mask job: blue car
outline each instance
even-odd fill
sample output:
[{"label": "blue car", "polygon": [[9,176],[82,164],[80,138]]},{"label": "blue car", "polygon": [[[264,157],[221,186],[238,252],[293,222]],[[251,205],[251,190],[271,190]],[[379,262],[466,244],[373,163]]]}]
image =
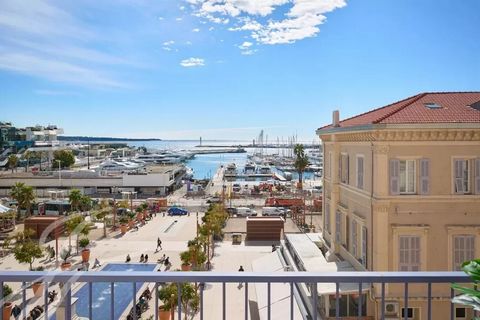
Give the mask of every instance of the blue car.
[{"label": "blue car", "polygon": [[187,213],[189,212],[185,209],[176,207],[170,207],[167,212],[169,216],[181,216],[189,214]]}]

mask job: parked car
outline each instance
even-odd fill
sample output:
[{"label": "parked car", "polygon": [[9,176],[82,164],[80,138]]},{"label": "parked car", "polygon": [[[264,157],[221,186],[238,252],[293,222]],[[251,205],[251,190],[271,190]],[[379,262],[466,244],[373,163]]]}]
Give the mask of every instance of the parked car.
[{"label": "parked car", "polygon": [[213,203],[221,203],[221,201],[220,197],[212,197],[208,199],[207,199],[206,203],[210,204]]},{"label": "parked car", "polygon": [[226,209],[227,213],[230,215],[238,214],[237,213],[237,208],[229,207],[227,208]]},{"label": "parked car", "polygon": [[235,184],[233,184],[232,189],[234,192],[240,192],[241,190],[241,185],[237,183]]},{"label": "parked car", "polygon": [[169,216],[181,216],[186,215],[188,214],[188,210],[182,208],[176,207],[170,207],[167,212]]},{"label": "parked car", "polygon": [[253,216],[257,216],[257,212],[254,210],[250,208],[244,207],[240,207],[235,209],[237,210],[236,214],[238,216],[244,217]]},{"label": "parked car", "polygon": [[263,207],[262,210],[262,215],[265,216],[280,216],[285,217],[291,214],[291,210],[281,207]]}]

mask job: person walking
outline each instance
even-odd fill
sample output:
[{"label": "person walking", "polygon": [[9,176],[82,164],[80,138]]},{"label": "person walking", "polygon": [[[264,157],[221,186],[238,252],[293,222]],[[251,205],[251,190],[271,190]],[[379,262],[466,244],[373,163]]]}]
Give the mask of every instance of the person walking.
[{"label": "person walking", "polygon": [[144,254],[141,254],[140,258],[140,262],[143,263],[144,261]]},{"label": "person walking", "polygon": [[144,261],[144,263],[148,263],[148,254],[145,254]]},{"label": "person walking", "polygon": [[126,261],[126,263],[129,263],[131,260],[131,258],[129,254],[127,254]]},{"label": "person walking", "polygon": [[[237,288],[240,289],[243,287],[243,282],[239,282],[239,284]],[[238,271],[240,272],[244,272],[243,266],[241,265]]]},{"label": "person walking", "polygon": [[162,250],[162,242],[160,238],[158,236],[157,241],[157,245],[156,252],[160,251],[157,249],[161,248],[159,249]]}]

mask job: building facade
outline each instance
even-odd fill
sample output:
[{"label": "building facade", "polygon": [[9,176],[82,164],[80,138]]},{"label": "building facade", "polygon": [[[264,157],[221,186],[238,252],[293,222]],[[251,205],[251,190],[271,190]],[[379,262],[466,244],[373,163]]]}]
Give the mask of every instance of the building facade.
[{"label": "building facade", "polygon": [[[335,113],[332,124],[318,129],[317,133],[323,142],[324,160],[324,203],[323,236],[333,260],[339,257],[349,261],[358,270],[381,271],[445,271],[460,270],[462,262],[480,256],[480,92],[463,93],[423,93],[375,110],[341,121]],[[427,319],[427,287],[423,285],[410,285],[408,289],[409,297],[408,308],[404,309],[404,286],[393,284],[386,287],[387,303],[384,311],[388,319],[403,319],[406,313],[408,319]],[[446,319],[450,314],[450,287],[438,285],[432,288],[433,302],[433,319]],[[379,298],[381,288],[375,287],[371,290],[368,308],[368,315],[377,317],[381,314]],[[455,319],[472,319],[472,311],[456,305],[454,312]]]}]

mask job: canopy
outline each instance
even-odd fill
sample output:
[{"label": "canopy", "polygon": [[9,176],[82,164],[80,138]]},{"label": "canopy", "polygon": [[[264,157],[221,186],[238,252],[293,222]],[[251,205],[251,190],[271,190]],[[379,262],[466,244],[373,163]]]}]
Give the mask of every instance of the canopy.
[{"label": "canopy", "polygon": [[7,213],[11,211],[12,211],[12,209],[3,205],[0,204],[0,214]]}]

